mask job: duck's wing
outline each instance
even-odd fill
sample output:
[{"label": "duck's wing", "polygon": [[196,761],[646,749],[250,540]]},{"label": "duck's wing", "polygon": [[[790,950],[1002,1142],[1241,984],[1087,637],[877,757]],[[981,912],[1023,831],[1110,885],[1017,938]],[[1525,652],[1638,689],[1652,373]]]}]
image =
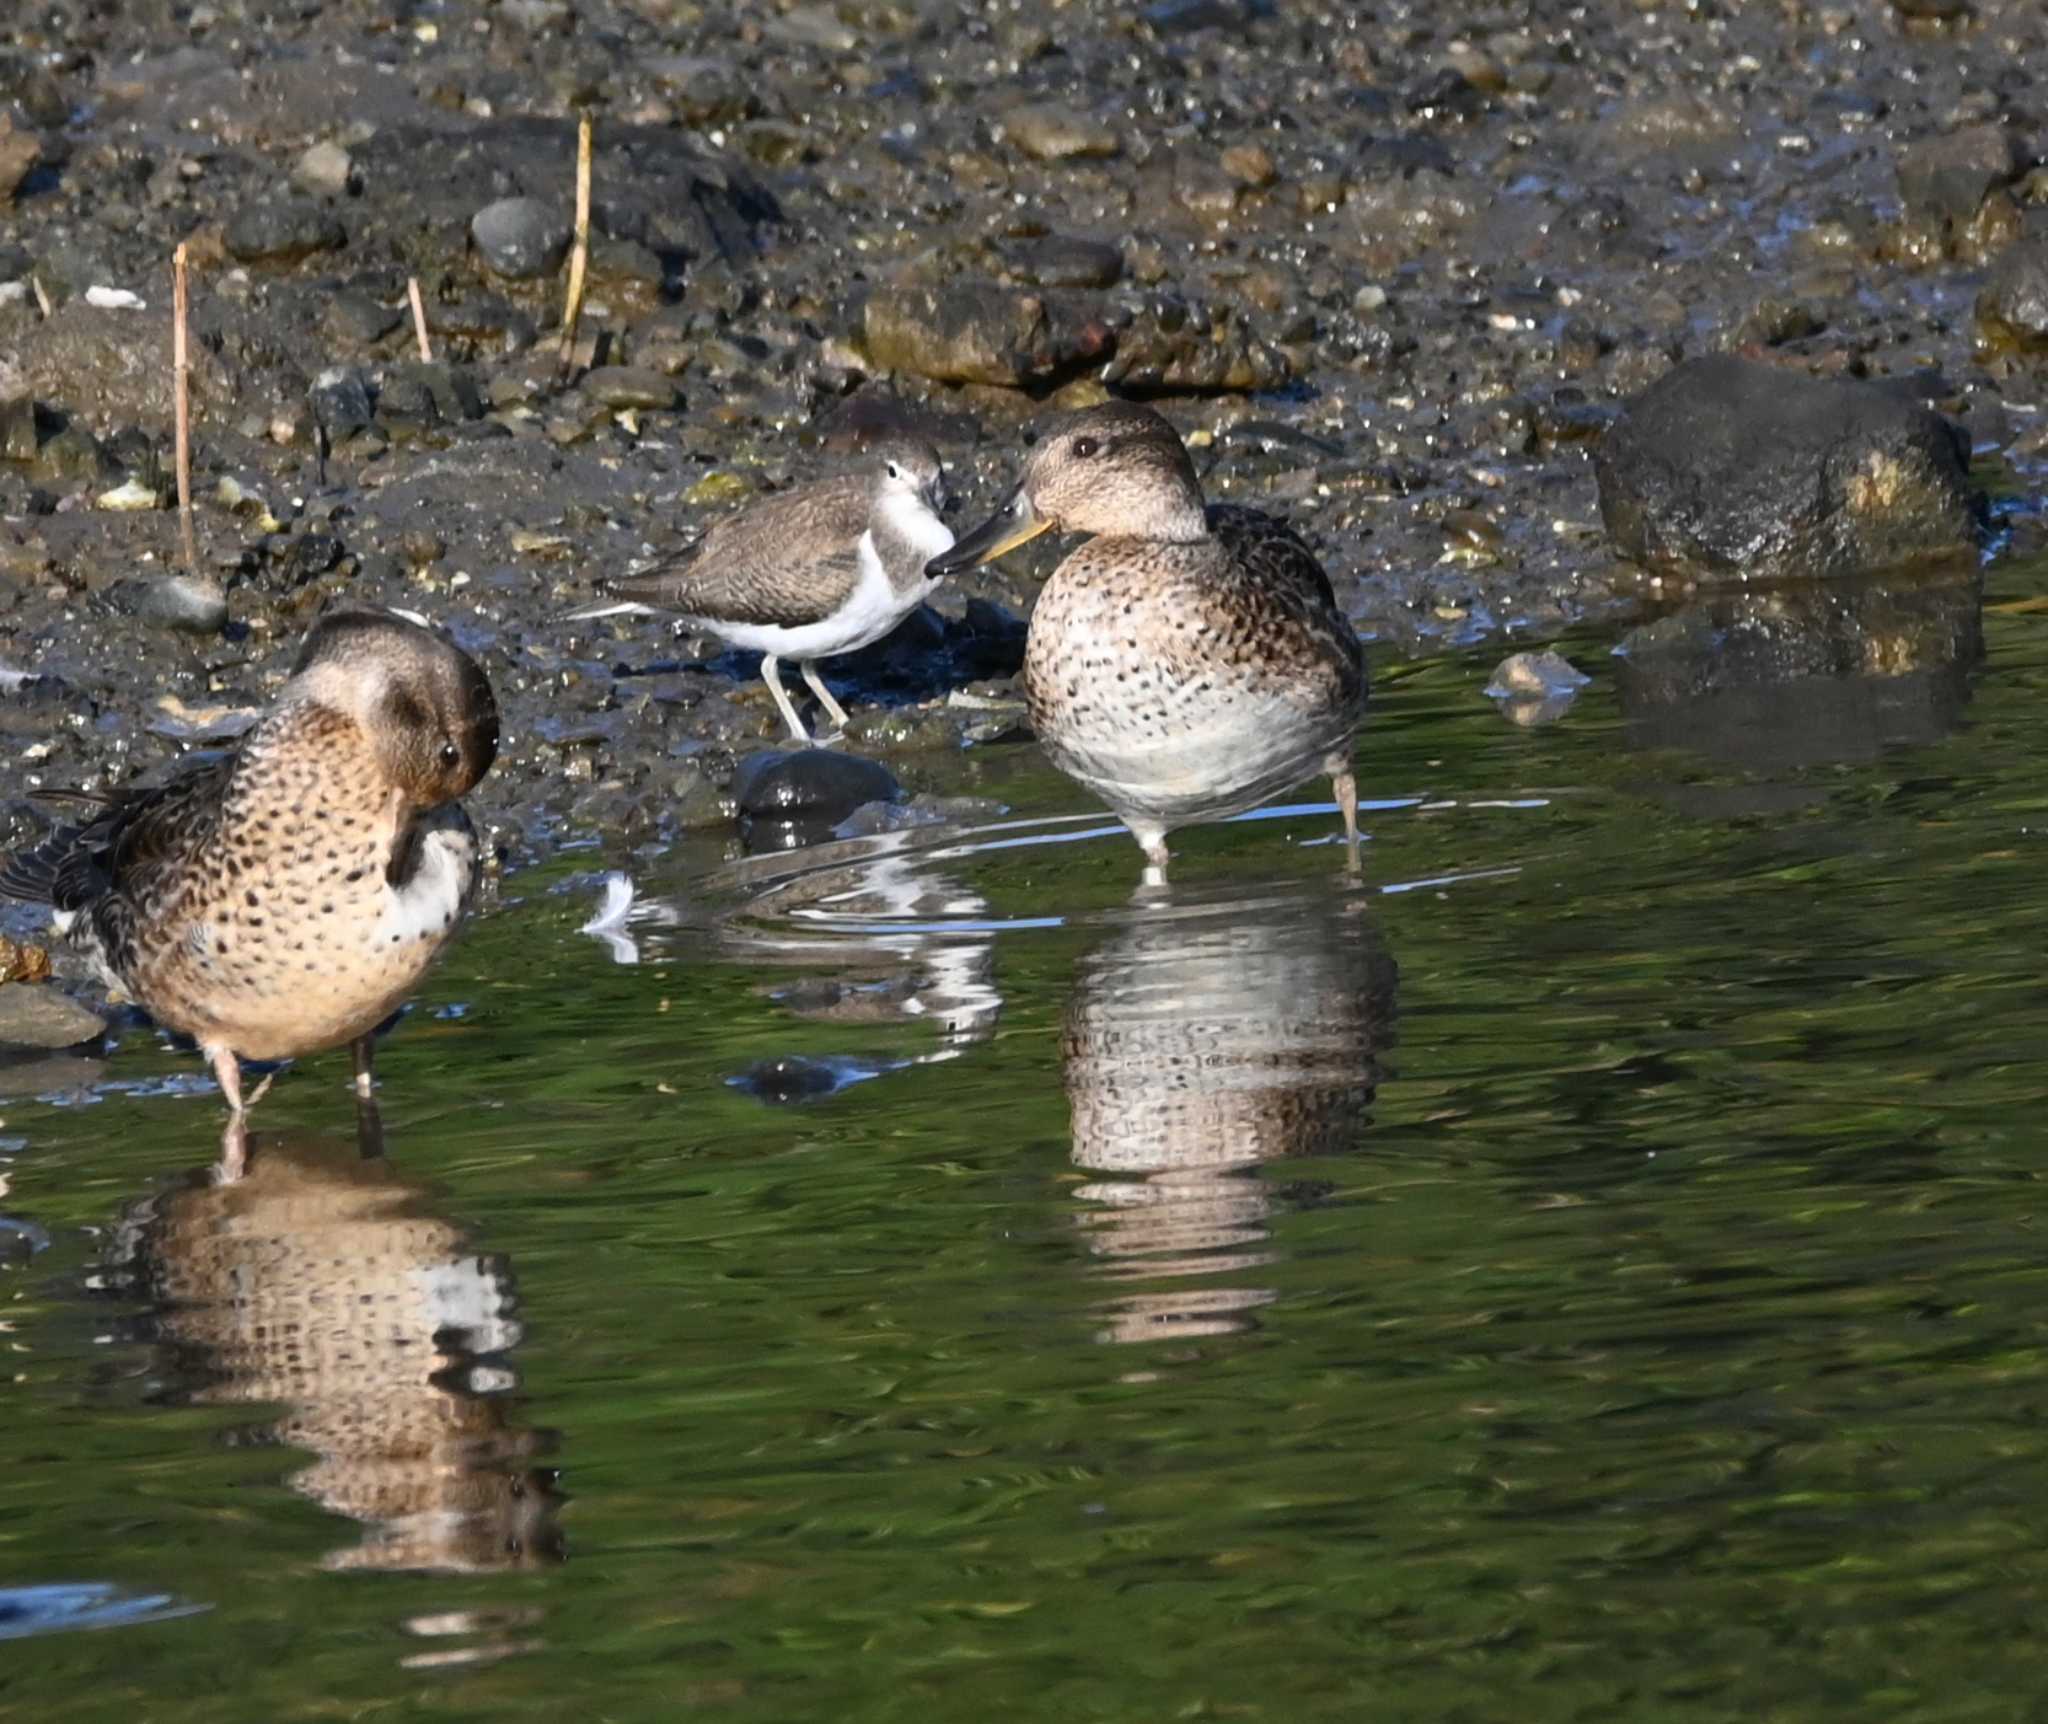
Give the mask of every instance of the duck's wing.
[{"label": "duck's wing", "polygon": [[1303,538],[1283,520],[1242,505],[1210,504],[1206,511],[1210,529],[1236,562],[1262,583],[1278,592],[1297,592],[1303,600],[1335,613],[1338,607],[1333,588],[1316,555]]},{"label": "duck's wing", "polygon": [[1244,585],[1242,591],[1251,613],[1285,618],[1299,631],[1314,658],[1326,666],[1332,679],[1332,698],[1344,709],[1358,710],[1367,698],[1369,678],[1363,647],[1314,551],[1290,525],[1274,516],[1240,505],[1210,505],[1207,511],[1210,530]]},{"label": "duck's wing", "polygon": [[609,582],[609,590],[620,599],[714,624],[801,626],[832,612],[850,596],[861,577],[860,543],[869,526],[868,483],[851,475],[769,497],[715,523],[690,552],[643,573]]},{"label": "duck's wing", "polygon": [[101,795],[74,791],[42,792],[35,799],[83,805],[91,811],[85,819],[58,829],[39,844],[10,856],[0,867],[0,895],[48,905],[61,912],[87,911],[113,891],[132,889],[159,865],[185,857],[204,845],[216,831],[235,756],[193,761],[162,785]]}]

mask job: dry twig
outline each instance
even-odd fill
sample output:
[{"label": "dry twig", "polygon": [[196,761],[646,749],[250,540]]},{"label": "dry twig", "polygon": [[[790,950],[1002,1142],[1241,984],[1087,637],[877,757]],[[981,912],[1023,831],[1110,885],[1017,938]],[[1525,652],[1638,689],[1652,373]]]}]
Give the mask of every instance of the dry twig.
[{"label": "dry twig", "polygon": [[176,478],[183,556],[188,573],[198,574],[198,560],[191,497],[189,370],[187,323],[188,312],[187,245],[181,241],[173,254],[173,340]]},{"label": "dry twig", "polygon": [[423,363],[431,363],[432,357],[421,291],[416,277],[408,276],[408,292],[419,357]]},{"label": "dry twig", "polygon": [[563,320],[560,356],[561,371],[565,379],[572,368],[578,324],[582,310],[588,261],[592,160],[593,124],[591,116],[586,110],[579,118],[575,224],[568,293]]}]

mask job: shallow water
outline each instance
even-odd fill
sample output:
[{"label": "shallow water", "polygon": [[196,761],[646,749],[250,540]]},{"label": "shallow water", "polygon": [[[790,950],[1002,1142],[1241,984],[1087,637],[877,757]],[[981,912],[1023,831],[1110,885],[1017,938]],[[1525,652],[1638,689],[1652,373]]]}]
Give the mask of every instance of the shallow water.
[{"label": "shallow water", "polygon": [[[262,1107],[247,1180],[209,1184],[220,1114],[194,1063],[132,1029],[112,1059],[0,1071],[0,1284],[11,1385],[0,1448],[0,1713],[49,1719],[738,1718],[2015,1718],[2036,1702],[2032,1639],[2048,1592],[2048,1278],[2041,1181],[2048,569],[2002,566],[1973,586],[1899,588],[1818,603],[1765,595],[1672,625],[1694,656],[1656,666],[1571,642],[1597,679],[1559,723],[1519,730],[1477,696],[1491,664],[1448,658],[1384,671],[1360,760],[1372,794],[1365,882],[1348,884],[1324,804],[1182,836],[1170,892],[1140,895],[1136,851],[1023,749],[968,760],[966,787],[1011,805],[1004,820],[751,858],[585,854],[510,880],[382,1054],[387,1156],[357,1157],[341,1056],[288,1073]],[[643,893],[620,939],[579,934],[617,864]]]}]

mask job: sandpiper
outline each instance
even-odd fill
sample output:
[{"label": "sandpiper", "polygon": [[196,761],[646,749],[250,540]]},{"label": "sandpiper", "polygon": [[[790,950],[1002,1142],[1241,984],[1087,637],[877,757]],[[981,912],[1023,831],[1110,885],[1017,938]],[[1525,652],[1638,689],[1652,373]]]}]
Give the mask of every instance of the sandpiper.
[{"label": "sandpiper", "polygon": [[990,519],[932,562],[935,577],[985,563],[1050,529],[1090,535],[1061,564],[1039,596],[1029,627],[1024,681],[1033,725],[1053,762],[1108,803],[1141,845],[1152,873],[1164,875],[1169,831],[1246,811],[1322,770],[1332,778],[1354,868],[1359,852],[1352,749],[1369,688],[1362,648],[1313,552],[1285,523],[1246,507],[1207,505],[1182,440],[1161,416],[1135,403],[1113,402],[1065,417],[1038,443],[1018,485]]},{"label": "sandpiper", "polygon": [[925,598],[934,585],[926,564],[953,545],[953,534],[940,517],[945,495],[940,456],[924,441],[898,436],[872,449],[865,468],[766,497],[719,521],[682,557],[646,572],[606,583],[615,601],[571,612],[573,621],[626,613],[670,612],[733,647],[763,652],[761,672],[793,741],[812,742],[778,675],[779,660],[795,657],[805,681],[841,732],[848,716],[820,678],[815,661],[856,650],[889,635]]},{"label": "sandpiper", "polygon": [[480,874],[477,837],[459,802],[492,765],[499,735],[495,699],[480,666],[449,639],[417,618],[386,611],[340,610],[319,619],[276,702],[226,757],[185,769],[160,786],[102,796],[56,793],[93,811],[0,867],[0,894],[51,905],[55,929],[89,958],[111,990],[135,1001],[159,1023],[197,1041],[232,1110],[228,1162],[235,1164],[243,1115],[240,1060],[278,1061],[350,1043],[359,1097],[368,1105],[372,1084],[372,1033],[404,1000],[451,937]]}]

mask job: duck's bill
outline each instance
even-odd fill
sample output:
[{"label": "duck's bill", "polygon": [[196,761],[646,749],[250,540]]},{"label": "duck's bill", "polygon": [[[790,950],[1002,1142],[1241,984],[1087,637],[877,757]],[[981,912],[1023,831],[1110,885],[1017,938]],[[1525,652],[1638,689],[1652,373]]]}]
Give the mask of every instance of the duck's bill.
[{"label": "duck's bill", "polygon": [[997,559],[1048,530],[1053,523],[1037,515],[1020,487],[1010,495],[991,517],[926,564],[926,575],[938,577],[959,573]]}]

